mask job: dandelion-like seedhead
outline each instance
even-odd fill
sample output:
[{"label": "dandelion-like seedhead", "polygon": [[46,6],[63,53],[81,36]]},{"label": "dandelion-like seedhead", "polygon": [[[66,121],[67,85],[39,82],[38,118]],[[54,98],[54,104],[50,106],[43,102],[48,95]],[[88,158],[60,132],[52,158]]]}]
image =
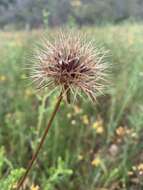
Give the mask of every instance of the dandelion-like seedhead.
[{"label": "dandelion-like seedhead", "polygon": [[87,41],[86,37],[79,34],[72,32],[60,32],[54,35],[54,37],[49,40],[44,37],[41,42],[40,47],[37,47],[34,53],[34,66],[32,69],[31,76],[36,85],[38,89],[44,89],[48,87],[49,89],[54,90],[58,88],[62,91],[65,96],[70,102],[70,97],[76,98],[78,94],[79,95],[83,94],[82,91],[86,95],[92,100],[96,100],[96,95],[103,90],[106,77],[107,64],[103,61],[107,52],[101,51],[96,49],[94,43]]}]

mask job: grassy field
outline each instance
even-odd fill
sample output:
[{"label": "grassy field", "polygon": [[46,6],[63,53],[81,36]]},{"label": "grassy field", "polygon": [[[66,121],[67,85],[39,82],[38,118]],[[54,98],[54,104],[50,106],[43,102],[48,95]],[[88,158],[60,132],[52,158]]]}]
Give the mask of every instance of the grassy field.
[{"label": "grassy field", "polygon": [[[100,96],[96,105],[86,100],[81,100],[75,105],[67,105],[63,102],[60,110],[55,120],[42,150],[34,167],[25,183],[25,190],[125,190],[143,190],[143,90],[143,26],[135,24],[127,24],[122,26],[108,26],[100,28],[83,28],[82,30],[88,34],[91,39],[95,39],[98,45],[103,46],[110,51],[110,55],[106,60],[112,64],[112,85],[104,96]],[[43,96],[42,93],[38,94],[26,79],[28,73],[24,68],[27,61],[25,57],[30,48],[32,43],[38,41],[41,31],[35,31],[31,32],[0,32],[0,190],[10,190],[20,176],[27,165],[46,125],[50,114],[56,101],[55,96],[47,98],[49,92]]]}]

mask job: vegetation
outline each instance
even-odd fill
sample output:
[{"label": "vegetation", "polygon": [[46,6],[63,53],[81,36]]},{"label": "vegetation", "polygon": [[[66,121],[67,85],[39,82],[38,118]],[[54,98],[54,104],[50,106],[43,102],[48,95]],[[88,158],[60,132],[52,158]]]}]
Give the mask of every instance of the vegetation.
[{"label": "vegetation", "polygon": [[[111,77],[112,84],[108,91],[105,95],[98,98],[98,102],[94,105],[86,100],[77,102],[75,105],[69,105],[65,107],[63,102],[49,133],[48,137],[33,169],[25,183],[25,188],[33,190],[118,190],[139,190],[143,188],[143,160],[142,155],[143,141],[142,143],[143,133],[143,103],[143,71],[143,61],[143,42],[142,40],[143,26],[138,24],[131,25],[126,24],[121,26],[110,26],[94,28],[83,28],[82,30],[88,34],[89,38],[96,40],[96,44],[104,47],[110,50],[111,56],[107,57],[108,62],[112,63],[112,70]],[[22,32],[0,32],[0,37],[1,41],[0,48],[1,55],[0,74],[0,152],[0,186],[4,190],[9,190],[14,187],[17,180],[22,174],[28,163],[46,125],[56,100],[55,96],[48,98],[50,92],[47,91],[45,96],[41,93],[37,93],[27,79],[28,71],[23,69],[28,62],[25,58],[31,48],[31,44],[36,42],[43,31]],[[52,29],[46,32],[54,32]]]},{"label": "vegetation", "polygon": [[88,25],[100,24],[109,23],[118,23],[122,22],[126,20],[134,20],[139,21],[143,19],[143,1],[141,0],[82,0],[26,0],[0,0],[0,27],[6,30],[11,29],[19,29],[23,28],[27,29],[40,27],[47,26],[55,26],[64,25],[72,21],[75,24],[79,26]]}]

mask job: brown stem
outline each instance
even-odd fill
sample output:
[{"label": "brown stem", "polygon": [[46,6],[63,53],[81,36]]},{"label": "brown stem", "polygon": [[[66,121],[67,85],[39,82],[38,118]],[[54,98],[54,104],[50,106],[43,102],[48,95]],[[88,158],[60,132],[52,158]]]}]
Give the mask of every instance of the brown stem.
[{"label": "brown stem", "polygon": [[16,190],[19,190],[22,186],[30,170],[31,169],[34,162],[36,160],[40,150],[44,142],[50,128],[53,120],[57,112],[61,102],[62,98],[62,92],[58,98],[58,100],[56,104],[50,119],[48,123],[47,128],[46,128],[44,133],[38,146],[35,153],[34,153],[30,162],[29,163],[25,173],[21,179],[20,180],[16,188]]}]

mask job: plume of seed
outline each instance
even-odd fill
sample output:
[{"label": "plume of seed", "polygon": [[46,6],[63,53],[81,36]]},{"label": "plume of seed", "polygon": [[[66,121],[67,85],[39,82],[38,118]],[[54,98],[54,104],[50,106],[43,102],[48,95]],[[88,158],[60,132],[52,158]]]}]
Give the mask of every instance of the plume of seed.
[{"label": "plume of seed", "polygon": [[84,94],[88,96],[88,98],[95,102],[96,98],[96,94],[101,93],[105,85],[108,67],[104,60],[105,56],[106,56],[106,52],[97,50],[93,42],[87,42],[86,37],[78,34],[70,32],[70,33],[61,32],[55,35],[53,39],[49,40],[44,36],[39,46],[36,50],[34,54],[34,66],[32,69],[31,76],[35,84],[36,82],[37,89],[43,89],[48,88],[51,90],[57,89],[57,88],[61,89],[67,98],[71,99],[72,96],[75,99],[78,95]]}]

